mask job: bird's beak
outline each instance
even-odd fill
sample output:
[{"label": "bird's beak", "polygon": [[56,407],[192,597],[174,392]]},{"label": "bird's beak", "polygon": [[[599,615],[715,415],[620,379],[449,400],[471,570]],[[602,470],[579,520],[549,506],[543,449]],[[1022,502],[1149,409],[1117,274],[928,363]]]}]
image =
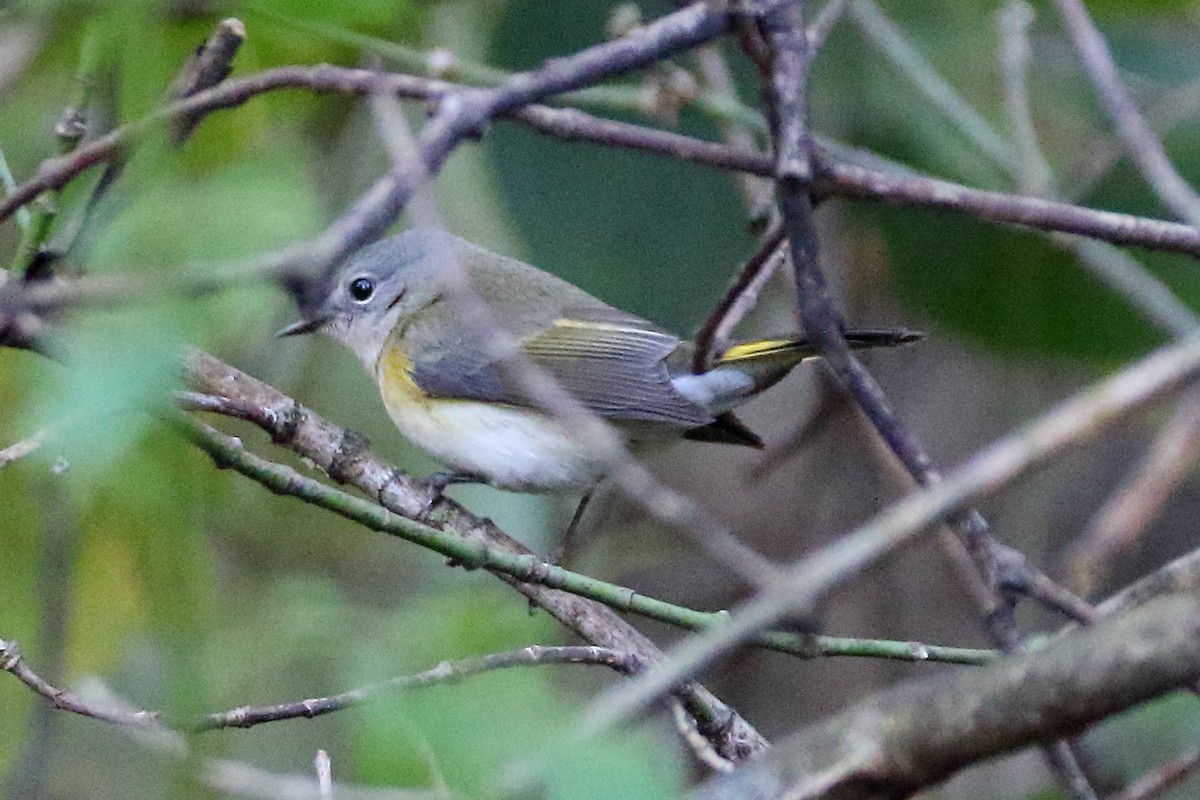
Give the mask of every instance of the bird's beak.
[{"label": "bird's beak", "polygon": [[311,319],[301,319],[286,326],[276,333],[277,337],[291,336],[311,333],[318,330],[328,322],[328,318],[323,316],[319,316]]}]

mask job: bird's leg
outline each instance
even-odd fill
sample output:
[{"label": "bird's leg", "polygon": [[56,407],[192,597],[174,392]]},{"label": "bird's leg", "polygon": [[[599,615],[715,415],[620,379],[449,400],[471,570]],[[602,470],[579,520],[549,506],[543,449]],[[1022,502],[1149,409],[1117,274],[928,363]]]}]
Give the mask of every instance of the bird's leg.
[{"label": "bird's leg", "polygon": [[470,483],[488,483],[485,477],[473,473],[452,471],[439,471],[415,482],[416,485],[426,490],[427,498],[424,508],[417,517],[423,521],[426,520],[436,504],[442,497],[446,489],[452,485]]},{"label": "bird's leg", "polygon": [[556,547],[549,554],[550,563],[562,565],[569,557],[574,555],[579,543],[577,537],[581,521],[595,492],[595,487],[584,494],[576,508],[566,531]]}]

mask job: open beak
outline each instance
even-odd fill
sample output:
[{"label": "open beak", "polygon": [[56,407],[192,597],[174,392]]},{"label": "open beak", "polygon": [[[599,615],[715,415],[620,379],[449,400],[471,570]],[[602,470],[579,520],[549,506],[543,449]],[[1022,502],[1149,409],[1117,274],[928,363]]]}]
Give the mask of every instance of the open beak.
[{"label": "open beak", "polygon": [[310,319],[302,319],[292,323],[279,330],[276,334],[277,337],[291,336],[311,333],[318,330],[328,322],[328,318],[323,316]]}]

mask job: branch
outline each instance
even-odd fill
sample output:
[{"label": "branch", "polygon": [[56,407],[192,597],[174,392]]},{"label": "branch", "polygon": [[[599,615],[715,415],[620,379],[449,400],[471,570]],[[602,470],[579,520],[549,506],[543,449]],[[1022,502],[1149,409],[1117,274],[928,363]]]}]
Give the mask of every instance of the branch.
[{"label": "branch", "polygon": [[1018,168],[1019,161],[1012,144],[996,131],[985,118],[961,98],[930,62],[909,42],[900,29],[873,0],[852,0],[849,11],[862,33],[882,51],[902,75],[910,79],[916,88],[982,152],[994,161],[1009,170]]},{"label": "branch", "polygon": [[888,690],[788,737],[764,756],[729,777],[710,782],[694,795],[697,800],[784,797],[789,800],[905,798],[970,764],[1026,746],[1068,737],[1110,716],[1200,678],[1200,595],[1193,592],[1161,597],[1143,607],[1058,640],[1034,653],[1009,657],[981,670],[941,675]]},{"label": "branch", "polygon": [[[812,156],[816,170],[812,187],[814,197],[876,200],[898,206],[948,210],[988,221],[1048,231],[1056,230],[1153,250],[1200,256],[1200,233],[1191,226],[1035,198],[978,189],[918,174],[887,172],[836,160],[818,148]],[[44,190],[61,186],[145,135],[175,119],[201,112],[235,108],[264,93],[295,89],[355,95],[383,94],[434,101],[463,87],[450,83],[405,75],[320,65],[279,67],[225,83],[168,106],[78,148],[70,156],[47,159],[39,165],[33,176],[0,201],[0,222],[8,218]],[[597,118],[579,111],[529,105],[500,118],[518,121],[541,133],[568,140],[581,140],[649,153],[722,169],[771,176],[771,157],[655,129]]]},{"label": "branch", "polygon": [[[274,441],[317,463],[368,494],[384,492],[380,502],[404,518],[381,518],[378,506],[329,487],[286,467],[246,452],[236,440],[192,423],[181,430],[224,467],[233,469],[277,493],[290,495],[446,556],[465,568],[486,568],[501,576],[562,590],[628,612],[693,631],[724,624],[725,614],[699,611],[661,601],[628,588],[591,578],[536,559],[522,547],[515,557],[506,544],[503,534],[443,496],[438,502],[436,520],[426,518],[428,492],[375,457],[351,432],[330,425],[310,410],[284,398],[290,405],[281,411],[276,405],[260,405],[239,397],[186,394],[180,398],[182,407],[217,413],[251,422],[269,433]],[[805,658],[845,656],[966,664],[984,664],[996,657],[992,651],[945,647],[914,642],[842,638],[775,631],[763,634],[756,643],[766,648]],[[326,428],[338,432],[327,438],[322,431],[315,434],[330,443],[350,441],[358,461],[378,463],[369,470],[384,473],[385,487],[378,491],[374,480],[341,475],[332,465],[347,457],[338,444],[338,452],[330,453],[325,445],[312,446],[300,443],[315,436],[304,432],[303,427]],[[490,528],[498,538],[494,541],[469,541],[469,532]],[[241,381],[255,380],[224,366]],[[240,394],[225,387],[229,395]]]},{"label": "branch", "polygon": [[[429,490],[397,472],[395,468],[372,453],[361,436],[331,424],[269,386],[206,355],[196,354],[188,361],[186,380],[200,391],[232,399],[280,444],[301,455],[338,482],[351,484],[385,507],[362,501],[313,481],[306,490],[334,498],[333,503],[348,508],[356,504],[362,521],[373,521],[391,533],[411,535],[409,539],[451,556],[466,568],[487,567],[498,569],[495,574],[590,644],[613,649],[645,665],[662,657],[661,651],[647,638],[604,605],[529,580],[539,579],[551,582],[570,573],[542,562],[527,548],[495,527],[445,500],[438,504],[440,530],[412,521],[428,511]],[[699,685],[689,683],[680,689],[680,697],[724,758],[738,762],[767,746],[759,734],[733,711]],[[264,479],[281,488],[304,479],[295,471],[273,476],[270,463],[251,456],[238,446],[222,448],[222,456],[230,466],[257,464],[263,468]],[[647,599],[623,588],[616,594],[622,604],[644,606]],[[211,447],[221,444],[220,437],[209,439]],[[507,565],[509,575],[498,571],[501,564]]]},{"label": "branch", "polygon": [[[150,736],[138,737],[138,741],[159,753],[166,753],[179,760],[189,757],[188,746],[167,728],[158,712],[131,709],[111,699],[93,700],[50,684],[25,663],[17,641],[0,639],[0,671],[8,672],[37,694],[50,702],[53,708],[118,725]],[[271,773],[234,761],[207,759],[197,765],[201,781],[223,792],[243,796],[290,800],[324,800],[316,784],[309,778]],[[367,800],[443,800],[452,796],[443,791],[401,790],[363,790],[339,785],[337,797]],[[209,729],[198,726],[198,730]]]},{"label": "branch", "polygon": [[785,258],[781,249],[784,233],[782,226],[776,225],[765,234],[756,252],[739,271],[728,291],[707,318],[694,340],[692,371],[698,374],[709,370],[714,360],[728,347],[733,330],[752,308],[766,283]]},{"label": "branch", "polygon": [[159,711],[131,710],[107,706],[50,684],[26,664],[16,641],[0,639],[0,670],[11,674],[57,709],[106,722],[137,727],[149,726],[194,733],[229,728],[247,728],[265,723],[301,718],[311,718],[361,705],[383,693],[418,689],[455,682],[486,672],[524,666],[579,664],[602,665],[623,673],[635,672],[636,664],[613,650],[590,646],[549,647],[533,645],[518,650],[438,663],[436,667],[415,674],[400,676],[333,695],[268,706],[247,706],[188,719],[175,719]]},{"label": "branch", "polygon": [[[173,100],[186,98],[217,85],[228,77],[232,69],[232,63],[246,36],[245,25],[238,18],[228,18],[218,23],[208,38],[187,61],[168,90],[168,97]],[[181,143],[189,137],[204,116],[203,111],[190,115],[182,115],[171,123],[172,132],[176,142]]]}]

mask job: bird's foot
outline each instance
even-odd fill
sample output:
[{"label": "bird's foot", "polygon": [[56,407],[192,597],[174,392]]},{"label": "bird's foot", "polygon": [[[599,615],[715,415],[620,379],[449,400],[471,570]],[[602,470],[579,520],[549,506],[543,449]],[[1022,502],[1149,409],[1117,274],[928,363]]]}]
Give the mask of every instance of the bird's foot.
[{"label": "bird's foot", "polygon": [[434,473],[422,479],[414,481],[414,487],[423,490],[425,494],[424,506],[417,518],[425,522],[437,504],[442,498],[447,488],[452,485],[470,483],[487,483],[486,479],[477,474],[464,472],[443,471]]}]

